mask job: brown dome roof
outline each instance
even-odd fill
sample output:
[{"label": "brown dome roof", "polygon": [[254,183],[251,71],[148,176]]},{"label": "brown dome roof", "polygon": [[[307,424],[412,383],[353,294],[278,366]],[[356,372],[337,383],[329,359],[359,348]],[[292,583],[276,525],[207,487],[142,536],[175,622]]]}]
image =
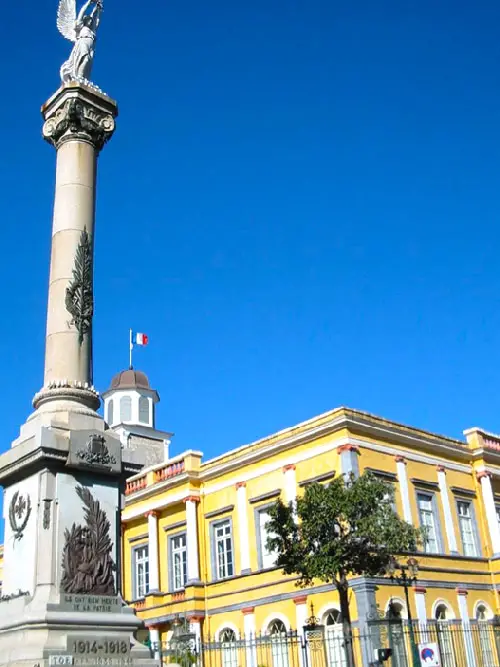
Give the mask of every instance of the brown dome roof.
[{"label": "brown dome roof", "polygon": [[140,388],[143,389],[151,389],[148,378],[144,372],[133,370],[125,370],[115,375],[112,380],[110,389]]}]

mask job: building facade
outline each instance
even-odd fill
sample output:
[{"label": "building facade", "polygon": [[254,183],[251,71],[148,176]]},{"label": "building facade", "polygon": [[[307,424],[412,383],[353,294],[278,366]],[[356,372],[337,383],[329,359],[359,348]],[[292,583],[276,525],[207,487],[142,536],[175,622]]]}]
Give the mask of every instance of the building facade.
[{"label": "building facade", "polygon": [[[290,502],[312,481],[324,483],[344,473],[360,474],[367,470],[394,485],[397,512],[410,523],[428,527],[425,549],[416,555],[419,564],[418,579],[408,592],[411,616],[420,621],[473,623],[495,618],[498,608],[497,584],[500,573],[500,437],[476,428],[466,431],[464,441],[447,438],[350,409],[337,409],[205,462],[200,451],[191,450],[142,471],[128,480],[122,517],[123,543],[123,596],[144,619],[152,642],[169,640],[176,617],[186,619],[192,632],[204,640],[229,641],[304,628],[312,606],[316,617],[333,633],[339,630],[339,601],[334,586],[320,582],[304,589],[296,588],[297,577],[287,576],[274,567],[273,554],[267,551],[265,528],[269,506],[279,497]],[[409,616],[403,588],[389,578],[352,577],[351,616],[361,626],[367,619],[382,616],[392,607],[403,619]]]}]

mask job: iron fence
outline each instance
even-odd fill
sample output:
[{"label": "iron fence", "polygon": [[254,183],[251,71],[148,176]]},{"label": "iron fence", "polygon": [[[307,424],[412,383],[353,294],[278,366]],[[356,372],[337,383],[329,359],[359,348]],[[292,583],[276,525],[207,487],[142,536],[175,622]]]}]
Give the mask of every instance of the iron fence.
[{"label": "iron fence", "polygon": [[[384,664],[390,667],[421,667],[419,651],[436,647],[440,658],[441,667],[500,667],[500,626],[489,622],[460,623],[447,621],[430,621],[424,624],[413,623],[411,629],[407,622],[382,620],[368,623],[362,627],[355,627],[348,638],[352,643],[356,667],[371,667]],[[152,646],[151,650],[159,665],[177,664],[181,667],[347,667],[346,638],[340,625],[320,626],[304,633],[290,632],[271,635],[254,636],[227,641],[197,640],[194,635],[184,635],[171,641]],[[387,659],[384,663],[377,661],[382,656],[379,649],[386,649]]]}]

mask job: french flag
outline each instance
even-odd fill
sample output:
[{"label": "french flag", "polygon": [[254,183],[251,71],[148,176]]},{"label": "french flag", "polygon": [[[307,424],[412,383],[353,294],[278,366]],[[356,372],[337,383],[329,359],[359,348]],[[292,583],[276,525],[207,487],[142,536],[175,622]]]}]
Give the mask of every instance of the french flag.
[{"label": "french flag", "polygon": [[145,346],[148,344],[149,340],[148,336],[144,333],[136,333],[134,334],[133,335],[133,340],[136,345]]}]

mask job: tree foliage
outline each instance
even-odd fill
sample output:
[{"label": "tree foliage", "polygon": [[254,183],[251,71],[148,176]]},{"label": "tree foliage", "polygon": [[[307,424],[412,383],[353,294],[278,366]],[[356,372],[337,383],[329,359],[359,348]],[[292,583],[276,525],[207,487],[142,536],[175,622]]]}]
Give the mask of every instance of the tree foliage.
[{"label": "tree foliage", "polygon": [[339,476],[327,485],[312,483],[306,487],[304,495],[287,505],[280,500],[269,510],[270,519],[267,525],[269,535],[267,547],[277,554],[276,564],[287,574],[298,574],[300,586],[308,586],[316,579],[333,583],[338,587],[344,584],[348,574],[374,576],[383,574],[392,556],[405,552],[415,552],[421,539],[421,532],[401,519],[394,510],[394,490],[392,485],[367,472],[356,478],[352,474],[347,477]]}]

